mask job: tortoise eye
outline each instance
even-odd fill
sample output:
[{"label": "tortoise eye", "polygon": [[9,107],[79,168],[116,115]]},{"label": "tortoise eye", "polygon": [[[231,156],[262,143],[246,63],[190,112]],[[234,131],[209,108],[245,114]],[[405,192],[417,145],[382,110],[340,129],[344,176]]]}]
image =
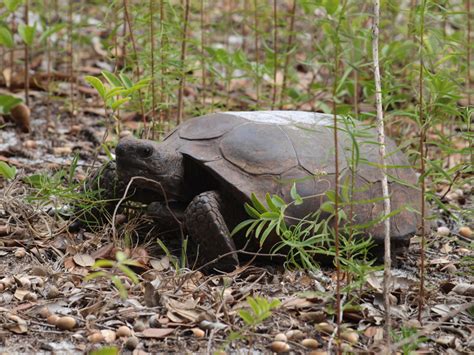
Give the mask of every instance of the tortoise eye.
[{"label": "tortoise eye", "polygon": [[140,149],[139,153],[142,158],[147,158],[151,156],[153,151],[151,147],[147,146],[145,146]]}]

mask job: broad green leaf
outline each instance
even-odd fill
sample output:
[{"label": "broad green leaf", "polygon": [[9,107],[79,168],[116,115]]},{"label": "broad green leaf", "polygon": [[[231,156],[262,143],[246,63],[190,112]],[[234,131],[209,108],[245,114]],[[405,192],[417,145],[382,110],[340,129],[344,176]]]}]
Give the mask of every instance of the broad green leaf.
[{"label": "broad green leaf", "polygon": [[47,29],[47,30],[42,33],[39,39],[40,44],[41,43],[44,43],[49,37],[65,28],[67,26],[63,23],[59,23],[61,24],[55,24],[55,25],[48,28]]},{"label": "broad green leaf", "polygon": [[112,110],[116,110],[121,106],[130,100],[129,96],[124,98],[119,99],[115,101],[114,101],[111,105]]},{"label": "broad green leaf", "polygon": [[337,11],[339,4],[339,0],[325,0],[324,2],[324,6],[328,14],[332,15]]},{"label": "broad green leaf", "polygon": [[3,176],[5,179],[10,180],[14,178],[16,175],[16,171],[17,173],[16,167],[8,165],[6,162],[2,161],[0,161],[0,176]]},{"label": "broad green leaf", "polygon": [[25,43],[29,46],[33,44],[34,39],[36,31],[36,22],[34,26],[24,25],[26,24],[20,24],[18,28],[18,32]]},{"label": "broad green leaf", "polygon": [[0,45],[4,46],[8,48],[14,48],[14,39],[12,34],[8,28],[1,26],[0,29]]},{"label": "broad green leaf", "polygon": [[0,95],[0,114],[6,114],[10,113],[10,110],[17,105],[22,102],[22,100],[13,96],[9,95]]},{"label": "broad green leaf", "polygon": [[108,71],[104,71],[106,70],[102,71],[102,74],[110,84],[111,85],[114,87],[122,87],[122,83],[118,77],[114,74]]},{"label": "broad green leaf", "polygon": [[125,74],[121,73],[119,75],[120,79],[123,84],[125,88],[130,89],[133,85],[133,83]]},{"label": "broad green leaf", "polygon": [[329,201],[325,201],[320,207],[321,210],[325,212],[332,213],[334,212],[334,206],[333,202]]},{"label": "broad green leaf", "polygon": [[87,76],[84,78],[86,82],[88,82],[91,86],[95,88],[101,97],[101,98],[105,100],[106,90],[105,86],[104,85],[101,80],[96,77],[91,76]]},{"label": "broad green leaf", "polygon": [[3,2],[10,13],[17,11],[16,10],[23,1],[24,0],[3,0]]}]

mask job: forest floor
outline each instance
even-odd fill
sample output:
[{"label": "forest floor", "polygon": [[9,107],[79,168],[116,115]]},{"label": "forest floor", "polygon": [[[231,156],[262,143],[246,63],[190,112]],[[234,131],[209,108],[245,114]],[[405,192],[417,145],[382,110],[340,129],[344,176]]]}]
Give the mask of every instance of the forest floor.
[{"label": "forest floor", "polygon": [[[19,171],[12,181],[0,180],[0,354],[48,352],[61,353],[88,352],[108,346],[138,354],[161,352],[187,353],[255,353],[286,352],[322,354],[335,352],[335,269],[327,268],[312,272],[286,270],[280,265],[243,265],[230,274],[206,275],[200,272],[176,267],[176,261],[159,248],[153,237],[143,242],[117,240],[109,223],[93,232],[82,229],[72,232],[67,227],[70,222],[53,213],[63,208],[62,199],[78,191],[67,191],[67,182],[79,186],[93,166],[109,160],[101,146],[104,141],[106,114],[97,94],[80,79],[76,83],[74,104],[69,99],[70,83],[57,77],[55,94],[50,98],[40,85],[30,90],[31,133],[21,133],[15,125],[7,122],[0,131],[0,159]],[[431,205],[432,226],[427,235],[424,296],[420,315],[419,289],[420,237],[413,237],[408,254],[399,257],[393,270],[392,305],[393,350],[402,353],[408,352],[453,354],[474,352],[474,282],[473,224],[468,212],[473,210],[472,186],[462,182],[463,176],[452,186],[429,186],[445,203],[446,211]],[[342,351],[380,353],[383,336],[382,272],[378,270],[366,275],[366,281],[343,296]],[[115,263],[102,277],[88,278],[97,260],[114,260],[118,249],[141,264],[133,269],[139,283],[133,284]],[[281,302],[266,319],[251,325],[242,320],[240,311],[249,308],[249,296],[259,296],[268,301],[276,299]],[[77,77],[100,74],[101,68],[113,69],[93,57],[77,69]],[[143,215],[120,219],[117,229],[132,230],[150,223]],[[239,98],[249,83],[241,82],[230,100],[236,111],[249,108]],[[135,131],[142,123],[135,113],[121,118],[123,130]],[[168,247],[173,255],[180,255],[179,242],[173,240]],[[185,92],[187,101],[198,100],[197,91],[191,88]],[[128,296],[121,299],[117,282],[124,286]],[[105,142],[117,141],[118,136],[109,131]],[[0,86],[0,95],[11,92]],[[308,111],[312,107],[297,107]]]},{"label": "forest floor", "polygon": [[[32,91],[32,134],[23,134],[10,125],[0,131],[0,159],[17,168],[19,173],[15,180],[3,183],[1,192],[0,239],[0,353],[48,351],[88,351],[107,345],[143,352],[206,352],[222,350],[247,352],[251,349],[263,352],[290,349],[297,352],[334,350],[334,312],[335,270],[330,268],[316,272],[288,271],[277,265],[246,265],[227,275],[207,275],[186,269],[176,269],[168,256],[159,253],[154,241],[127,249],[122,241],[113,240],[110,225],[95,233],[85,231],[69,232],[66,227],[68,222],[56,217],[51,212],[54,207],[54,183],[44,185],[44,189],[33,189],[25,177],[68,170],[75,152],[79,157],[73,180],[82,181],[94,160],[105,130],[98,117],[104,112],[83,99],[74,118],[56,100],[50,105],[51,116],[60,118],[54,122],[46,121],[46,93],[39,91]],[[393,269],[393,338],[401,342],[398,351],[417,350],[421,353],[468,353],[474,351],[472,310],[473,284],[472,265],[473,260],[472,237],[464,236],[461,227],[470,226],[462,211],[472,209],[472,186],[466,185],[446,194],[446,187],[438,192],[453,208],[447,211],[432,210],[434,226],[427,237],[425,295],[420,324],[418,320],[420,240],[413,237],[409,253],[397,261],[401,267]],[[382,325],[383,313],[381,272],[372,272],[360,288],[343,297],[343,301],[353,305],[344,312],[343,325],[344,350],[377,352],[383,334]],[[94,261],[100,259],[114,259],[115,251],[121,248],[133,259],[140,261],[142,267],[135,269],[140,281],[136,286],[115,268],[110,273],[116,273],[127,288],[128,297],[122,300],[109,277],[86,280]],[[239,310],[248,308],[247,296],[258,295],[269,300],[278,299],[282,304],[272,312],[272,316],[255,326],[247,326],[239,315]],[[71,327],[58,328],[57,316],[73,318]],[[139,123],[133,117],[123,122],[126,128],[133,130]],[[136,219],[121,223],[132,227],[149,222]],[[99,155],[98,162],[107,160],[106,155]]]}]

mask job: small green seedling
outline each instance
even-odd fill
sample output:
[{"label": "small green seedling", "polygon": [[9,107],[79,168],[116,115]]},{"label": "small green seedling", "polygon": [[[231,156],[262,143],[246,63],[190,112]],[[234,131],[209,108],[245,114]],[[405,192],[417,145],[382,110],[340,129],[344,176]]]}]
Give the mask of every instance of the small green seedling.
[{"label": "small green seedling", "polygon": [[141,266],[137,261],[129,259],[124,253],[120,251],[116,253],[116,261],[108,260],[97,260],[92,267],[92,269],[96,270],[104,268],[110,269],[110,271],[101,270],[91,273],[85,277],[85,281],[93,280],[100,277],[104,277],[112,281],[115,286],[119,292],[121,299],[125,300],[128,296],[127,291],[120,278],[117,274],[120,272],[129,278],[134,284],[138,284],[139,282],[138,276],[136,274],[129,266]]}]

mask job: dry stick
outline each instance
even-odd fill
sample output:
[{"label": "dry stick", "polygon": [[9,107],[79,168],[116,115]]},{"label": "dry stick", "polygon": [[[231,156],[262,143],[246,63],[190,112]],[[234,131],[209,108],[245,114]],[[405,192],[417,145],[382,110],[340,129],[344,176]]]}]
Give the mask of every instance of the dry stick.
[{"label": "dry stick", "polygon": [[[373,53],[373,60],[376,92],[375,93],[376,102],[377,120],[378,137],[380,160],[382,172],[382,188],[384,203],[384,212],[385,216],[389,216],[391,211],[386,161],[386,153],[383,110],[382,103],[382,95],[381,80],[379,62],[379,50],[378,46],[379,42],[380,1],[380,0],[374,0],[373,35],[372,43]],[[385,316],[384,336],[387,348],[391,343],[390,334],[391,329],[390,304],[391,264],[390,233],[390,218],[385,218],[384,223],[384,270],[383,289]]]},{"label": "dry stick", "polygon": [[[128,5],[127,0],[124,0],[123,5],[124,3],[124,12],[126,23],[128,27],[130,35],[130,39],[132,44],[133,53],[135,58],[135,70],[136,80],[140,82],[140,74],[141,72],[139,64],[138,56],[138,52],[134,36],[133,29],[130,18],[128,10]],[[144,130],[146,133],[147,123],[141,90],[138,90],[138,93],[141,113],[143,121],[144,126]]]},{"label": "dry stick", "polygon": [[424,303],[424,288],[425,266],[424,267],[425,259],[425,202],[424,204],[425,196],[425,152],[424,153],[425,132],[423,110],[423,75],[424,63],[423,59],[424,37],[424,15],[426,3],[426,0],[422,0],[421,13],[420,36],[420,59],[419,84],[419,111],[420,133],[420,165],[421,163],[420,172],[421,196],[420,204],[421,202],[421,239],[420,262],[420,283],[418,317],[420,324],[422,323],[422,314]]},{"label": "dry stick", "polygon": [[177,124],[180,124],[182,120],[183,112],[184,89],[185,83],[185,63],[186,55],[187,33],[188,29],[189,11],[190,6],[189,4],[189,0],[185,0],[184,23],[183,33],[183,37],[181,45],[181,54],[180,58],[181,72],[180,83],[179,81],[178,102]]},{"label": "dry stick", "polygon": [[201,14],[200,15],[200,19],[201,41],[201,60],[202,82],[202,86],[201,93],[202,103],[203,109],[205,109],[206,91],[206,74],[205,51],[205,38],[204,36],[205,32],[205,28],[204,5],[204,0],[201,0],[200,7]]},{"label": "dry stick", "polygon": [[255,46],[256,74],[256,106],[257,110],[259,108],[260,100],[260,72],[259,68],[260,64],[260,60],[259,39],[259,24],[258,20],[259,18],[257,2],[259,0],[254,0],[254,15],[255,37]]},{"label": "dry stick", "polygon": [[335,160],[335,172],[334,176],[335,180],[335,222],[334,226],[335,240],[335,251],[336,273],[336,315],[337,337],[337,353],[341,353],[340,344],[340,328],[342,315],[341,312],[341,279],[340,251],[339,224],[339,160],[338,137],[337,130],[338,132],[338,123],[336,110],[337,106],[336,102],[338,66],[339,58],[338,43],[336,43],[335,48],[334,79],[332,94],[333,108],[333,121],[334,125],[333,130],[334,138]]},{"label": "dry stick", "polygon": [[151,137],[154,140],[155,130],[155,110],[156,106],[155,85],[155,64],[154,51],[155,47],[154,28],[154,0],[149,0],[150,22],[150,37],[151,45],[150,49],[151,51],[150,55],[151,65],[151,81],[152,101],[151,120],[152,120]]},{"label": "dry stick", "polygon": [[74,74],[73,46],[73,0],[69,0],[68,7],[68,41],[69,51],[68,55],[69,63],[70,90],[71,112],[71,117],[75,117],[75,111],[74,88],[74,82],[73,78]]},{"label": "dry stick", "polygon": [[[29,106],[29,46],[27,42],[25,40],[24,47],[24,68],[25,74],[24,72],[25,88],[25,102],[26,106]],[[29,22],[29,0],[25,0],[24,11],[24,17],[25,25],[28,26]]]},{"label": "dry stick", "polygon": [[289,35],[288,40],[283,72],[283,77],[281,93],[280,98],[280,109],[283,109],[284,104],[284,100],[286,96],[287,77],[289,64],[290,52],[293,43],[294,33],[294,28],[296,8],[296,0],[293,0],[292,9],[291,7],[290,16]]},{"label": "dry stick", "polygon": [[273,81],[273,87],[272,102],[271,109],[273,110],[275,106],[276,102],[277,90],[277,63],[278,65],[277,51],[278,47],[277,46],[277,34],[278,36],[277,27],[277,0],[274,0],[273,3],[273,43],[274,61],[273,66],[274,64]]}]

